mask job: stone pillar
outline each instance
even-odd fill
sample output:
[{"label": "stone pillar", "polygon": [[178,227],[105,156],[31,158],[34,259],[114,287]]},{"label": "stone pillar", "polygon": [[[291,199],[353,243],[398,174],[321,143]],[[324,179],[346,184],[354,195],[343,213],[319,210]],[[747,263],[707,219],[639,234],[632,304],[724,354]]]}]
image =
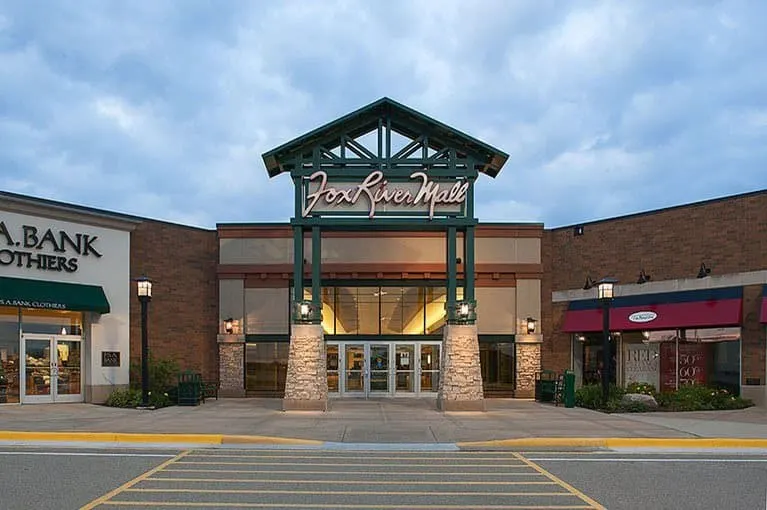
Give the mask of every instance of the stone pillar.
[{"label": "stone pillar", "polygon": [[438,408],[443,411],[485,411],[479,353],[477,325],[458,325],[448,324],[444,327],[441,372],[437,402]]},{"label": "stone pillar", "polygon": [[245,335],[225,335],[218,335],[219,359],[219,394],[223,397],[245,397],[245,382],[244,378],[245,366]]},{"label": "stone pillar", "polygon": [[516,384],[514,396],[517,398],[534,398],[535,394],[535,381],[536,375],[541,369],[541,351],[542,335],[516,335]]},{"label": "stone pillar", "polygon": [[285,392],[283,403],[283,410],[327,410],[328,396],[326,356],[322,326],[318,324],[293,324],[292,328],[289,353]]}]

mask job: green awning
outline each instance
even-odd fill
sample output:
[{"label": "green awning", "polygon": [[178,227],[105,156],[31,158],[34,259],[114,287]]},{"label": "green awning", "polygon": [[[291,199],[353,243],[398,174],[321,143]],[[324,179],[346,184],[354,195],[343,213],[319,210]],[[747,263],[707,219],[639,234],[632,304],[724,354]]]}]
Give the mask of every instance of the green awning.
[{"label": "green awning", "polygon": [[68,283],[5,277],[0,277],[0,306],[6,306],[43,309],[79,311],[92,311],[104,314],[110,312],[110,305],[101,286]]}]

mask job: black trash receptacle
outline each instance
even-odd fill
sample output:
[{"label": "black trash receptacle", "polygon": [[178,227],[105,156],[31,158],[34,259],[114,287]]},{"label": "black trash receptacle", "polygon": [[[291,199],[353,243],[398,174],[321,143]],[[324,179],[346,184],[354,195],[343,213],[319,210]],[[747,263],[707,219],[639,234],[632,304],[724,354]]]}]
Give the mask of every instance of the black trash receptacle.
[{"label": "black trash receptacle", "polygon": [[552,370],[543,370],[536,374],[535,389],[535,400],[543,402],[553,402],[555,398],[557,378],[557,373]]},{"label": "black trash receptacle", "polygon": [[202,397],[201,393],[202,387],[201,375],[202,374],[190,371],[186,371],[179,374],[178,385],[178,405],[198,405],[200,402]]}]

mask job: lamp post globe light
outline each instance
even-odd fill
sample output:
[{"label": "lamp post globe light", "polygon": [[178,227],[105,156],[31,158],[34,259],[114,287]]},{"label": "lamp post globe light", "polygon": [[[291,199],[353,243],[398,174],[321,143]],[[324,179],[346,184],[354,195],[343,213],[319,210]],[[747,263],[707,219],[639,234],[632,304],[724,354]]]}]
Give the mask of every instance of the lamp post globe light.
[{"label": "lamp post globe light", "polygon": [[149,407],[149,376],[148,353],[148,331],[147,327],[148,317],[148,306],[152,296],[152,281],[148,278],[144,276],[137,279],[137,294],[141,307],[141,386],[142,390],[141,407]]},{"label": "lamp post globe light", "polygon": [[597,296],[602,305],[603,323],[603,331],[602,368],[601,377],[603,402],[606,404],[609,398],[609,390],[611,367],[610,344],[610,308],[611,302],[614,296],[614,286],[618,279],[606,277],[601,280],[597,283]]}]

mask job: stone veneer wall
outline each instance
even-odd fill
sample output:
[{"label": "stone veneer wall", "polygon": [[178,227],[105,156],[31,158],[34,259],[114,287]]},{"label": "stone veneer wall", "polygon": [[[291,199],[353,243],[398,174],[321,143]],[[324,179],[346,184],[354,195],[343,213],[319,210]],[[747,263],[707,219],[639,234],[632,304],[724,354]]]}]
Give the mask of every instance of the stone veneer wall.
[{"label": "stone veneer wall", "polygon": [[541,369],[541,344],[535,343],[526,344],[519,342],[516,346],[516,368],[517,372],[516,379],[515,397],[522,398],[530,398],[534,397],[535,391],[535,381],[536,375]]},{"label": "stone veneer wall", "polygon": [[485,410],[483,387],[480,365],[477,325],[446,325],[443,334],[443,345],[441,365],[441,373],[437,403],[439,408],[444,411],[457,410]]},{"label": "stone veneer wall", "polygon": [[245,362],[245,349],[244,336],[241,341],[223,341],[219,340],[219,372],[220,384],[219,391],[221,396],[238,397],[245,396],[244,364]]},{"label": "stone veneer wall", "polygon": [[325,344],[322,325],[292,325],[283,408],[283,410],[327,410],[328,392]]}]

